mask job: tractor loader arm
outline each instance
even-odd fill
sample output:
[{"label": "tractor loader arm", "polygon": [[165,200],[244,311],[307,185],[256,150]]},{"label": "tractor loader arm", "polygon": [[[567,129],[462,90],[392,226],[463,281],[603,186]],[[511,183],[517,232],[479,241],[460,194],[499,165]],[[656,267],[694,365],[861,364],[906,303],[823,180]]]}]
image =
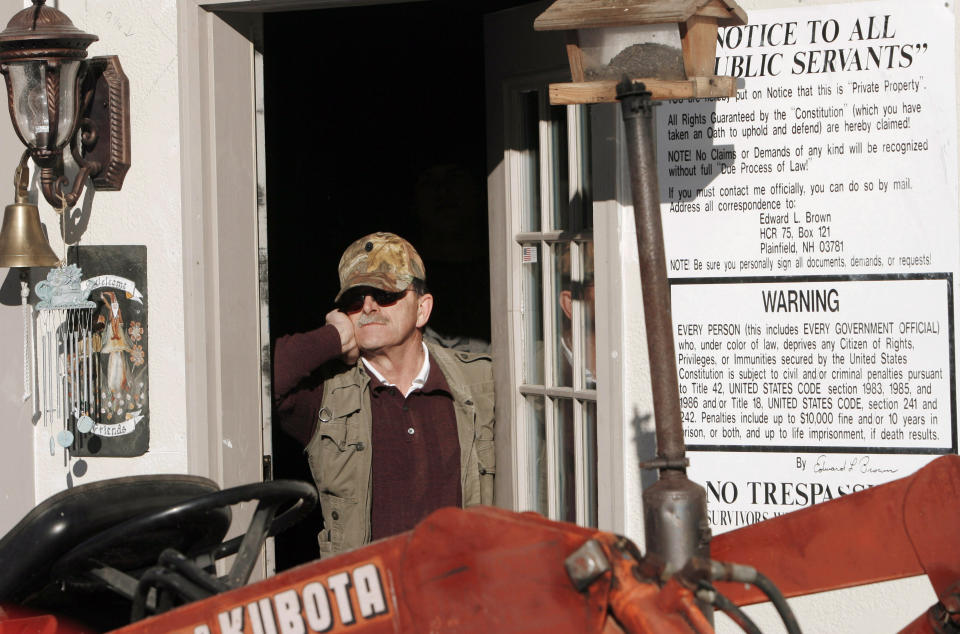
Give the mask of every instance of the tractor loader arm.
[{"label": "tractor loader arm", "polygon": [[[950,455],[936,459],[910,476],[717,536],[711,543],[712,559],[748,565],[762,571],[773,580],[786,597],[790,597],[924,574],[928,576],[940,602],[902,632],[950,632],[956,629],[929,629],[935,627],[956,627],[960,622],[957,614],[960,604],[960,511],[954,502],[960,495],[960,456]],[[739,606],[763,601],[767,598],[754,588],[738,584],[718,583],[717,588]]]}]

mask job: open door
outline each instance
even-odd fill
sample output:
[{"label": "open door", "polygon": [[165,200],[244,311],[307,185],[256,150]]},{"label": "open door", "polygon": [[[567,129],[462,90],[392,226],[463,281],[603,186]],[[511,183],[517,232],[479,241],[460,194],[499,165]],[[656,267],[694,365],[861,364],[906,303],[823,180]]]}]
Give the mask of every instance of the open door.
[{"label": "open door", "polygon": [[[337,264],[344,249],[354,240],[373,231],[392,231],[412,241],[425,262],[428,286],[436,299],[429,326],[446,341],[484,346],[490,339],[489,268],[486,236],[484,55],[483,12],[508,4],[508,0],[459,1],[455,3],[427,1],[264,14],[265,53],[264,62],[269,251],[270,339],[320,327],[338,289]],[[316,558],[321,516],[317,515],[277,538],[277,570]],[[273,432],[274,476],[311,480],[300,442],[282,431],[277,420]],[[306,87],[303,82],[302,49],[307,40],[326,61],[322,83]],[[297,134],[290,134],[289,121],[298,121]]]}]

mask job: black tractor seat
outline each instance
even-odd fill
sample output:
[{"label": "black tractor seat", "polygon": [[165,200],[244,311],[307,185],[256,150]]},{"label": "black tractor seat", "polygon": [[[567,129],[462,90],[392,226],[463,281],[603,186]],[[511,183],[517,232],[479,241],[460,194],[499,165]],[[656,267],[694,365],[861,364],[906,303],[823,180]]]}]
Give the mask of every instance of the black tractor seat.
[{"label": "black tractor seat", "polygon": [[[114,526],[142,515],[156,512],[194,498],[219,491],[219,487],[211,480],[194,475],[158,475],[129,476],[84,484],[61,492],[43,501],[32,510],[0,540],[0,602],[23,602],[52,582],[51,575],[55,563],[79,544]],[[168,534],[154,536],[141,534],[131,548],[105,555],[106,563],[123,569],[152,565],[163,548],[170,546]],[[209,521],[195,522],[190,526],[178,528],[184,542],[214,544],[221,541],[229,528],[231,517],[230,508],[219,508],[209,513]]]}]

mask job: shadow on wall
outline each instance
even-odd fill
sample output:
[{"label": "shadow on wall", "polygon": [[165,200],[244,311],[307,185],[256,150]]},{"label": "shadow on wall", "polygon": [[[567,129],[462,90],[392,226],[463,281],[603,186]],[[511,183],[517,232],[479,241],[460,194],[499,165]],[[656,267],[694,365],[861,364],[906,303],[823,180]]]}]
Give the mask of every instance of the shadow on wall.
[{"label": "shadow on wall", "polygon": [[[8,268],[6,274],[0,282],[0,305],[9,306],[21,306],[21,293],[20,276],[23,269],[17,268]],[[28,301],[34,306],[39,299],[34,293],[34,289],[37,282],[45,279],[50,269],[47,267],[32,267],[26,269],[28,276],[28,283],[30,290],[30,295]]]},{"label": "shadow on wall", "polygon": [[[631,420],[631,425],[634,431],[633,441],[639,465],[655,458],[657,453],[655,424],[652,414],[648,413],[642,414],[634,407]],[[645,490],[657,481],[659,472],[655,469],[641,469],[640,475],[641,481],[641,490]]]},{"label": "shadow on wall", "polygon": [[[708,138],[692,138],[697,134],[703,134],[703,126],[711,130],[716,119],[716,99],[696,100],[684,100],[681,113],[673,109],[665,115],[661,114],[656,118],[661,124],[665,124],[666,130],[661,136],[667,139],[665,147],[655,149],[656,153],[655,160],[658,164],[660,199],[661,204],[670,204],[670,211],[683,212],[685,205],[697,199],[699,194],[723,173],[735,172],[738,155],[734,144],[716,144],[713,137],[708,133]],[[738,79],[738,90],[743,88],[744,79]],[[704,167],[710,169],[709,173],[703,174]]]}]

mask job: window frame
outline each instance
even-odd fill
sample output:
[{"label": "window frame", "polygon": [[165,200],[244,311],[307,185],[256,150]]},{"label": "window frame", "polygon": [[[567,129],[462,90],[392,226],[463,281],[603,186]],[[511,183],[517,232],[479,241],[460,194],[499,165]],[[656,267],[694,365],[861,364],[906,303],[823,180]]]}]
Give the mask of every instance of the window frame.
[{"label": "window frame", "polygon": [[[506,256],[507,275],[492,282],[510,287],[494,293],[509,299],[504,315],[510,358],[498,361],[500,372],[509,375],[510,397],[498,394],[498,418],[502,419],[504,406],[510,410],[509,440],[510,448],[513,509],[532,510],[536,492],[531,490],[531,474],[535,469],[526,412],[528,395],[543,399],[546,404],[557,398],[573,400],[577,522],[585,525],[590,502],[584,488],[587,403],[595,402],[596,432],[596,485],[597,525],[604,530],[624,531],[626,521],[624,506],[624,454],[621,386],[623,382],[619,345],[622,339],[619,215],[622,211],[615,198],[599,202],[590,199],[583,213],[594,213],[594,229],[578,232],[551,231],[553,186],[550,179],[539,178],[540,231],[525,231],[523,225],[525,201],[530,199],[529,157],[523,147],[521,127],[523,95],[533,90],[540,92],[541,114],[546,103],[548,83],[565,80],[563,73],[543,73],[511,78],[503,83],[504,114],[503,203],[503,232],[495,238],[506,241],[493,251]],[[596,358],[598,375],[602,377],[595,390],[586,388],[582,372],[574,371],[572,387],[551,387],[554,369],[553,346],[544,344],[544,385],[524,384],[523,363],[526,351],[524,346],[522,244],[537,244],[543,282],[541,313],[544,343],[555,341],[555,303],[546,299],[555,296],[553,246],[564,241],[571,244],[571,274],[579,278],[582,259],[579,253],[584,240],[594,241]],[[579,191],[583,172],[578,166],[589,160],[590,165],[614,163],[614,168],[595,175],[613,183],[604,187],[616,191],[621,180],[615,141],[605,137],[600,144],[582,139],[574,126],[567,126],[569,196]],[[555,406],[545,407],[548,481],[547,502],[549,517],[557,518],[560,491],[557,476]],[[548,173],[552,159],[549,123],[540,116],[538,164],[540,175]],[[616,129],[606,130],[607,110],[568,106],[567,121],[579,110],[583,122],[592,128],[599,112],[604,131],[616,137]],[[582,367],[582,330],[573,327],[574,367]],[[582,323],[582,302],[574,302],[574,324]]]}]

